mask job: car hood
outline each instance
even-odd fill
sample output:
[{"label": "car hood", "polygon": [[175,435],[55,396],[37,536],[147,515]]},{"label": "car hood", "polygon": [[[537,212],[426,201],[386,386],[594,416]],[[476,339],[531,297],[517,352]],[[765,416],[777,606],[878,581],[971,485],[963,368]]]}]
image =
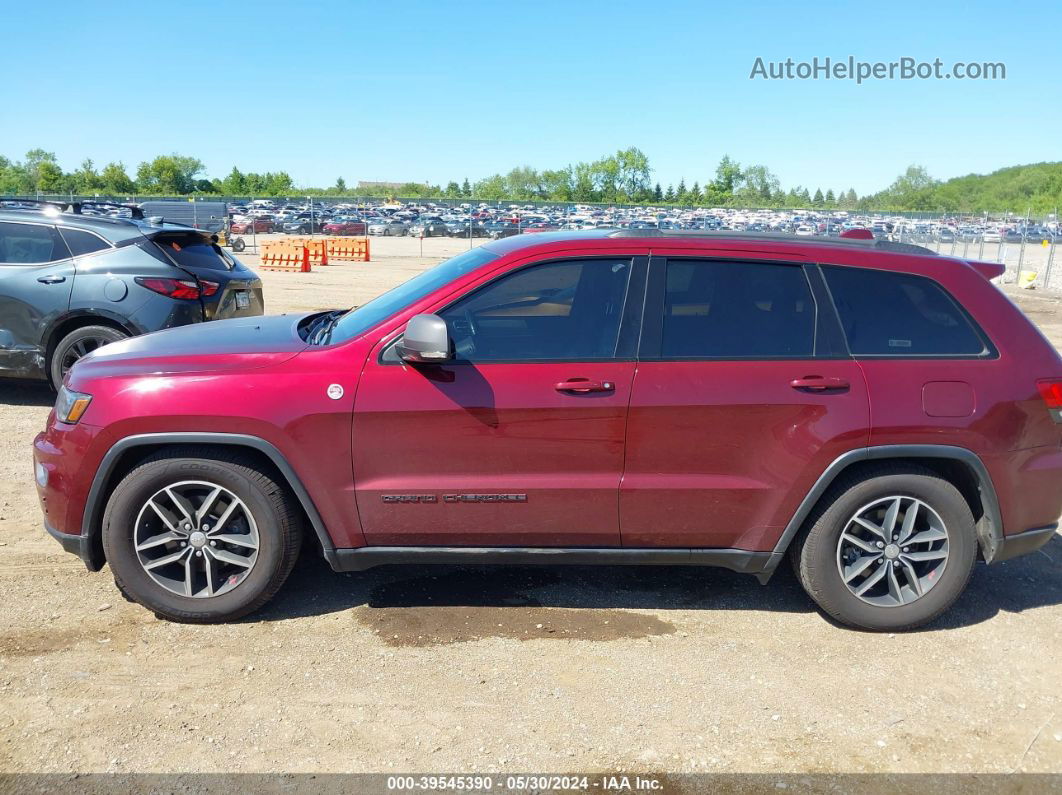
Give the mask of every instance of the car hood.
[{"label": "car hood", "polygon": [[309,314],[247,317],[206,322],[160,331],[115,342],[98,349],[79,361],[72,370],[72,379],[155,374],[162,374],[251,369],[277,364],[293,357],[309,346],[298,334],[298,325]]}]

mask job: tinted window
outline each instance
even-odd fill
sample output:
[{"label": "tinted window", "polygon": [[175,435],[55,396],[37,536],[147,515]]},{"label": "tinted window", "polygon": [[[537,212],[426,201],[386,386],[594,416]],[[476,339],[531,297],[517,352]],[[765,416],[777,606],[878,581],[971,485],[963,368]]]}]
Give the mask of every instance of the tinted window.
[{"label": "tinted window", "polygon": [[815,306],[804,272],[799,266],[701,261],[669,261],[667,267],[661,355],[665,357],[732,358],[805,357],[814,355],[815,323]]},{"label": "tinted window", "polygon": [[42,225],[7,222],[0,222],[0,263],[13,264],[41,264],[67,258],[68,254],[54,227]]},{"label": "tinted window", "polygon": [[609,358],[615,355],[624,298],[631,269],[629,260],[576,260],[530,266],[507,275],[461,300],[441,313],[454,341],[457,358],[472,361],[523,360],[575,360]]},{"label": "tinted window", "polygon": [[984,344],[961,309],[940,285],[926,277],[858,268],[822,268],[853,355],[931,356],[938,355],[977,355],[985,352]]},{"label": "tinted window", "polygon": [[231,260],[221,248],[215,244],[206,242],[201,236],[193,234],[177,235],[161,235],[154,238],[155,242],[174,260],[182,267],[195,271],[204,269],[215,270],[231,270]]},{"label": "tinted window", "polygon": [[110,245],[94,234],[81,230],[66,228],[61,228],[60,232],[70,251],[74,257],[90,254],[94,252],[110,248]]}]

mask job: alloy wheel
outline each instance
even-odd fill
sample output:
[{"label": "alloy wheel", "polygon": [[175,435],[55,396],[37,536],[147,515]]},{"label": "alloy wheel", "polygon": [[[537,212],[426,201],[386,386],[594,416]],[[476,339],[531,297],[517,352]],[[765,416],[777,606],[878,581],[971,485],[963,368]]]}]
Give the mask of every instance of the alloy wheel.
[{"label": "alloy wheel", "polygon": [[61,362],[61,373],[64,377],[75,363],[85,356],[99,348],[104,346],[113,340],[91,336],[80,339],[64,352]]},{"label": "alloy wheel", "polygon": [[938,513],[928,504],[914,497],[897,495],[882,498],[860,508],[846,523],[837,543],[837,567],[842,580],[851,593],[865,603],[882,607],[900,607],[921,598],[940,581],[949,557],[949,536],[945,524]]},{"label": "alloy wheel", "polygon": [[204,598],[219,596],[233,589],[246,579],[254,567],[260,546],[259,532],[253,517],[243,501],[228,489],[206,481],[182,481],[159,489],[142,507],[138,514],[133,538],[136,554],[141,567],[155,583],[171,592],[185,597]]}]

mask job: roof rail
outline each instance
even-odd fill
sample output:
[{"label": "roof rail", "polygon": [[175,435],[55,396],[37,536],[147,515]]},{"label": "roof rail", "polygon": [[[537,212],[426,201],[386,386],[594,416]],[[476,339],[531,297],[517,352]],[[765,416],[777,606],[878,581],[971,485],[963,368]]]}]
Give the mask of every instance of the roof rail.
[{"label": "roof rail", "polygon": [[82,208],[86,206],[95,207],[108,207],[129,210],[133,219],[138,220],[144,220],[144,214],[140,207],[134,204],[126,204],[115,202],[88,200],[82,200],[67,203],[68,211],[75,214],[82,214]]},{"label": "roof rail", "polygon": [[52,200],[11,197],[0,197],[0,203],[9,202],[21,205],[29,204],[41,206],[57,207],[61,212],[67,212],[80,215],[84,206],[97,207],[109,207],[129,210],[132,218],[136,220],[143,220],[144,216],[143,211],[135,204],[124,204],[116,202],[89,200],[70,201],[64,200]]},{"label": "roof rail", "polygon": [[676,237],[771,241],[811,244],[851,246],[877,249],[891,252],[938,256],[937,251],[918,245],[877,239],[834,237],[804,236],[783,233],[763,232],[693,230],[625,229],[610,231],[607,236],[614,238],[659,238]]}]

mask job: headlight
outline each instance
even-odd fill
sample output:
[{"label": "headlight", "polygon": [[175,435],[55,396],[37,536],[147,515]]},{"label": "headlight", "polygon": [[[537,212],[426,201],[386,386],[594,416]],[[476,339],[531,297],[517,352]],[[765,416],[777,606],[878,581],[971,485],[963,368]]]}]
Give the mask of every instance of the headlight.
[{"label": "headlight", "polygon": [[64,423],[76,424],[84,414],[92,399],[91,395],[71,391],[64,386],[60,388],[55,406],[56,417]]}]

